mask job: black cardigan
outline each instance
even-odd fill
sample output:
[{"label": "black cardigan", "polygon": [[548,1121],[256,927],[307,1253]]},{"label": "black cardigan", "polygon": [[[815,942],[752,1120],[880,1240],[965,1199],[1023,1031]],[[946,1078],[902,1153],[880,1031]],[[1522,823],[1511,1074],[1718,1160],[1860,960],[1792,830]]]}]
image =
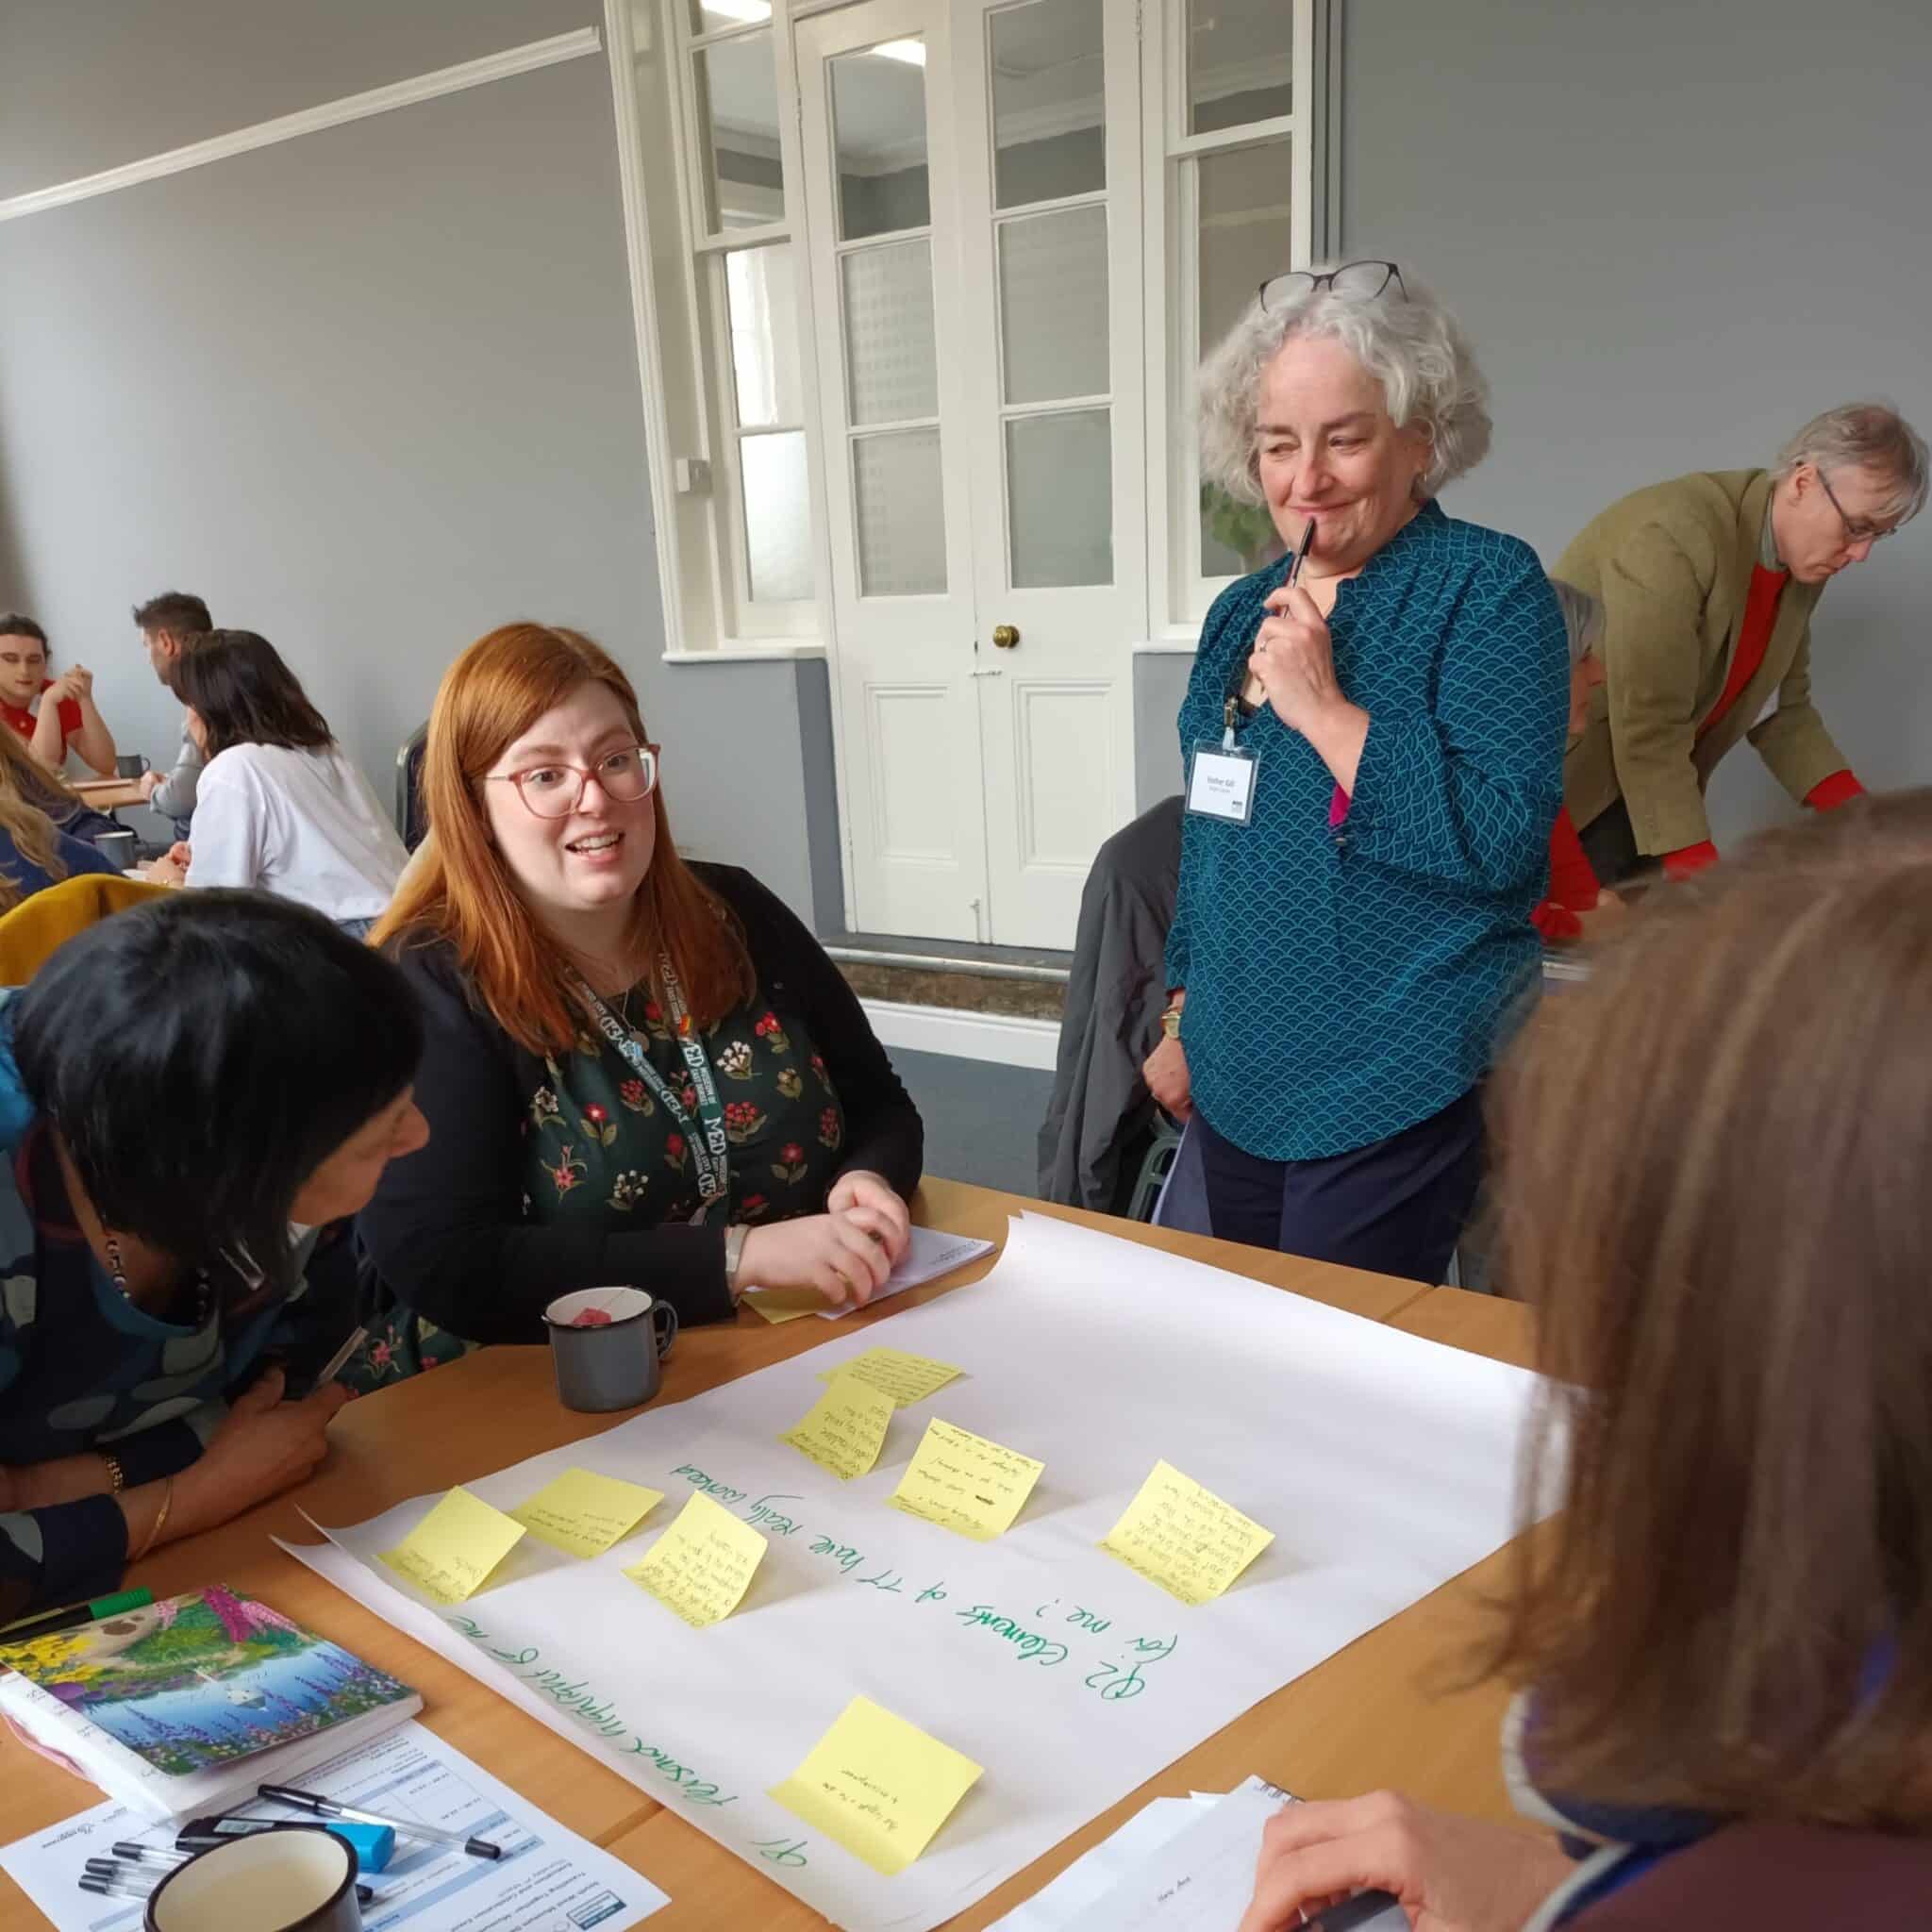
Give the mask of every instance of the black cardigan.
[{"label": "black cardigan", "polygon": [[[391,1162],[357,1225],[366,1255],[395,1299],[451,1333],[481,1343],[541,1341],[541,1310],[556,1296],[580,1288],[617,1284],[643,1287],[672,1304],[686,1324],[724,1319],[733,1313],[724,1271],[724,1224],[670,1224],[649,1228],[534,1224],[524,1220],[525,1099],[544,1080],[543,1061],[516,1045],[475,998],[446,943],[400,946],[394,957],[419,993],[427,1039],[414,1094],[432,1132],[422,1151]],[[846,1117],[841,1170],[875,1171],[907,1197],[918,1187],[924,1158],[920,1118],[848,984],[804,924],[749,873],[731,867],[694,864],[693,870],[740,920],[761,993],[778,1014],[797,1018],[824,1058]]]}]

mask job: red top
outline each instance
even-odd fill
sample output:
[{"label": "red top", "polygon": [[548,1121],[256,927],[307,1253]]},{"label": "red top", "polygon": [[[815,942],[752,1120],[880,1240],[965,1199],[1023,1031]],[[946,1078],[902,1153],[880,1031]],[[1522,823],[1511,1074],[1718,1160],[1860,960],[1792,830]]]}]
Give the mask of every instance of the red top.
[{"label": "red top", "polygon": [[[0,715],[24,741],[30,741],[36,728],[37,720],[27,708],[0,700]],[[58,710],[62,738],[62,756],[64,759],[67,740],[82,726],[81,708],[77,700],[69,698],[61,701]],[[43,679],[41,689],[42,692],[51,688],[53,680]]]},{"label": "red top", "polygon": [[1572,940],[1581,937],[1583,927],[1577,915],[1596,908],[1601,887],[1565,806],[1560,808],[1552,830],[1549,860],[1550,874],[1547,896],[1531,913],[1531,922],[1547,941]]},{"label": "red top", "polygon": [[[1790,572],[1755,564],[1736,653],[1724,689],[1715,706],[1695,729],[1699,740],[1724,718],[1761,666],[1783,590],[1790,579]],[[1864,788],[1848,769],[1830,774],[1807,792],[1806,805],[1817,809],[1831,809],[1864,792]],[[1667,878],[1685,878],[1718,860],[1715,844],[1707,840],[1664,855],[1662,862]]]}]

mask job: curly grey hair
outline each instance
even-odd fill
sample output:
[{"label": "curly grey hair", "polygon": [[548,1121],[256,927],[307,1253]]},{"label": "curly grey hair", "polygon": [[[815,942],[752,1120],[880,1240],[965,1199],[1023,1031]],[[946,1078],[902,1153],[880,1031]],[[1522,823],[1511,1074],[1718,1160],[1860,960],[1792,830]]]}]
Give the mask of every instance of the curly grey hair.
[{"label": "curly grey hair", "polygon": [[1488,453],[1491,431],[1487,385],[1458,324],[1431,293],[1410,279],[1406,299],[1394,284],[1381,295],[1364,300],[1324,287],[1277,309],[1263,309],[1257,300],[1207,358],[1198,376],[1202,475],[1241,501],[1261,501],[1257,462],[1257,410],[1263,372],[1289,341],[1302,336],[1327,336],[1340,341],[1381,385],[1390,415],[1400,428],[1420,423],[1428,435],[1433,454],[1418,486],[1425,499],[1471,469]]},{"label": "curly grey hair", "polygon": [[1928,456],[1926,442],[1894,408],[1882,401],[1865,401],[1840,406],[1812,418],[1783,446],[1772,468],[1774,481],[1781,481],[1805,462],[1822,468],[1867,467],[1892,479],[1894,486],[1881,513],[1903,524],[1918,514],[1928,498]]}]

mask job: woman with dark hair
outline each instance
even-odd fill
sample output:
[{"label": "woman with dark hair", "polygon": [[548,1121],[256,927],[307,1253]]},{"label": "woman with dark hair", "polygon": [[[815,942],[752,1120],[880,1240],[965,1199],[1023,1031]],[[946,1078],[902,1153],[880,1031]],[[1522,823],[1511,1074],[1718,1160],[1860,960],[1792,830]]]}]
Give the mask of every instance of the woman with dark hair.
[{"label": "woman with dark hair", "polygon": [[177,843],[152,874],[189,886],[255,887],[309,905],[360,938],[387,906],[408,856],[361,773],[339,748],[326,723],[268,640],[246,630],[215,630],[192,640],[173,669],[173,687],[186,708],[185,727],[208,759],[197,784],[192,843]]},{"label": "woman with dark hair", "polygon": [[315,1231],[361,1208],[389,1158],[421,1147],[427,1132],[411,1094],[423,1033],[414,1000],[395,967],[314,913],[258,895],[222,891],[163,896],[103,921],[58,949],[24,991],[0,991],[0,1621],[111,1590],[125,1564],[164,1542],[225,1521],[305,1476],[325,1451],[325,1425],[346,1396],[337,1386],[285,1404],[280,1372],[255,1374],[286,1307],[300,1295]]},{"label": "woman with dark hair", "polygon": [[729,1318],[744,1286],[813,1288],[829,1303],[868,1299],[904,1250],[924,1152],[921,1123],[855,996],[808,929],[754,877],[732,867],[686,865],[674,845],[658,775],[659,747],[647,742],[632,685],[604,650],[576,632],[521,623],[492,632],[463,652],[441,681],[429,722],[423,780],[433,831],[374,939],[391,948],[424,1000],[428,1034],[419,1094],[436,1137],[429,1154],[396,1165],[358,1226],[398,1307],[369,1353],[370,1379],[383,1379],[476,1342],[537,1341],[543,1306],[570,1289],[626,1284],[649,1288],[690,1323]]},{"label": "woman with dark hair", "polygon": [[1487,1664],[1524,1687],[1505,1726],[1504,1771],[1536,1835],[1425,1809],[1391,1794],[1290,1807],[1270,1822],[1244,1932],[1309,1924],[1337,1894],[1382,1887],[1428,1932],[1651,1932],[1677,1926],[1904,1927],[1932,1921],[1932,791],[1857,801],[1829,818],[1763,836],[1739,860],[1652,900],[1582,985],[1540,1004],[1495,1080],[1501,1278],[1539,1304],[1538,1365],[1548,1380],[1524,1495],[1559,1495],[1560,1514],[1514,1546],[1515,1567]]}]

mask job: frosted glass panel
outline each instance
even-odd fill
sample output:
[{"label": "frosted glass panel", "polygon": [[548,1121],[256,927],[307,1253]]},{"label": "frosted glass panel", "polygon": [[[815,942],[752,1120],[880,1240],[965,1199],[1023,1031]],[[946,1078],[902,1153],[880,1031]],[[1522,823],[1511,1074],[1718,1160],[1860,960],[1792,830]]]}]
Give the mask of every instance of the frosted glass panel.
[{"label": "frosted glass panel", "polygon": [[[1216,345],[1253,302],[1260,282],[1292,265],[1291,151],[1285,138],[1253,147],[1203,156],[1193,162],[1199,220],[1198,327],[1204,353]],[[1278,540],[1265,508],[1239,503],[1212,485],[1206,485],[1201,508],[1202,575],[1212,577],[1244,575],[1278,553]]]},{"label": "frosted glass panel", "polygon": [[770,0],[687,0],[692,33],[701,34],[724,30],[752,23],[769,22],[772,12]]},{"label": "frosted glass panel", "polygon": [[1110,411],[1101,409],[1011,419],[1007,425],[1008,491],[1011,583],[1015,590],[1104,584],[1112,582]]},{"label": "frosted glass panel", "polygon": [[998,229],[1005,399],[1010,405],[1108,393],[1109,390],[1107,208],[1100,204],[1003,223]]},{"label": "frosted glass panel", "polygon": [[947,582],[943,498],[937,428],[857,437],[851,445],[861,595],[883,596],[944,592]]},{"label": "frosted glass panel", "polygon": [[1188,0],[1188,131],[1197,134],[1285,115],[1292,111],[1293,8],[1282,0]]},{"label": "frosted glass panel", "polygon": [[841,236],[847,241],[929,225],[930,219],[923,39],[910,38],[835,58],[830,63],[835,158],[838,177]]},{"label": "frosted glass panel", "polygon": [[991,22],[994,158],[995,207],[1006,208],[1102,190],[1105,186],[1103,0],[1038,0],[993,13]]},{"label": "frosted glass panel", "polygon": [[700,50],[692,56],[708,229],[712,233],[758,225],[784,218],[786,212],[779,156],[779,115],[772,35],[762,30]]},{"label": "frosted glass panel", "polygon": [[841,261],[844,337],[850,418],[854,425],[934,417],[938,412],[933,297],[929,242],[924,239],[849,253]]},{"label": "frosted glass panel", "polygon": [[808,485],[805,435],[800,431],[743,437],[740,441],[750,597],[757,602],[804,600],[813,595]]},{"label": "frosted glass panel", "polygon": [[791,245],[784,244],[732,252],[724,258],[737,422],[742,427],[774,426],[802,422],[803,410],[797,347],[798,320]]}]

